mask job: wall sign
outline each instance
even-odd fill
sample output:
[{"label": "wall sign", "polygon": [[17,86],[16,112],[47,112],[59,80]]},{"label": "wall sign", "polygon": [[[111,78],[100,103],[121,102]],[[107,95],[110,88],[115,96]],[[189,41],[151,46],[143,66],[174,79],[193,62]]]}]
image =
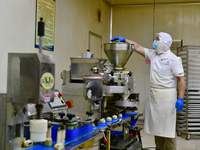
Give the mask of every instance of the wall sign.
[{"label": "wall sign", "polygon": [[43,22],[45,22],[45,35],[43,37],[43,49],[54,51],[54,37],[55,19],[55,0],[37,0],[36,13],[36,22],[35,39],[35,47],[38,48],[39,48],[39,44],[38,27],[38,22],[39,22],[41,17],[43,18]]}]

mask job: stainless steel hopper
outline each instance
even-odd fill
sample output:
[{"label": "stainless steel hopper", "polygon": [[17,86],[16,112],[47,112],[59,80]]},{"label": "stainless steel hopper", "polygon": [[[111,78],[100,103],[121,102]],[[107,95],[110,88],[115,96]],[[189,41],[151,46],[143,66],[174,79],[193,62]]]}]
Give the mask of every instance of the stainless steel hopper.
[{"label": "stainless steel hopper", "polygon": [[113,64],[113,69],[116,70],[124,70],[124,67],[126,63],[130,57],[133,52],[133,44],[123,43],[105,43],[104,46],[104,51],[106,54],[111,64]]}]

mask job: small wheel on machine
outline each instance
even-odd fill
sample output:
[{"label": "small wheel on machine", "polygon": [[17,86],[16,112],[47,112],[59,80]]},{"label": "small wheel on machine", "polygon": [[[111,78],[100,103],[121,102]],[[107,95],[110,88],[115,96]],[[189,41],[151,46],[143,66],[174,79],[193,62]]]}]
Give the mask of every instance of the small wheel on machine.
[{"label": "small wheel on machine", "polygon": [[181,136],[181,132],[177,132],[177,136]]},{"label": "small wheel on machine", "polygon": [[187,135],[186,138],[186,140],[190,140],[190,135]]}]

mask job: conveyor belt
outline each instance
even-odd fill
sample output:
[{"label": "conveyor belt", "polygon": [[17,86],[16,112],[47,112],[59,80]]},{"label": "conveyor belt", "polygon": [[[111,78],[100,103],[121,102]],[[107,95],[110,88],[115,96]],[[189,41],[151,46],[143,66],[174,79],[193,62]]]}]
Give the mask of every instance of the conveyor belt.
[{"label": "conveyor belt", "polygon": [[[111,121],[112,122],[107,122],[107,120],[105,124],[100,123],[98,127],[93,127],[93,131],[92,133],[88,133],[88,134],[81,137],[72,141],[65,141],[64,146],[65,144],[65,149],[68,150],[73,149],[78,146],[90,140],[97,138],[97,139],[101,139],[103,136],[102,132],[100,132],[96,129],[102,129],[106,128],[106,126],[117,122],[121,119],[123,120],[125,119],[136,115],[140,113],[138,112],[125,112],[127,113],[123,113],[123,117],[121,118],[116,119]],[[28,148],[25,149],[28,150],[54,150],[54,146],[56,143],[56,141],[53,141],[53,146],[49,147],[45,147],[44,144],[35,145],[35,146]]]}]

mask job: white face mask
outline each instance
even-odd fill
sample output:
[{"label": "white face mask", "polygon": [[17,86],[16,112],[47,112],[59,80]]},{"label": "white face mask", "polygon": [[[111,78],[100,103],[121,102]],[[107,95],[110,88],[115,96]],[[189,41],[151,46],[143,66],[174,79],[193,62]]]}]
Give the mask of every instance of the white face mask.
[{"label": "white face mask", "polygon": [[159,36],[160,40],[159,41],[158,46],[155,50],[156,54],[160,55],[160,54],[164,53],[170,49],[163,43],[161,36]]}]

